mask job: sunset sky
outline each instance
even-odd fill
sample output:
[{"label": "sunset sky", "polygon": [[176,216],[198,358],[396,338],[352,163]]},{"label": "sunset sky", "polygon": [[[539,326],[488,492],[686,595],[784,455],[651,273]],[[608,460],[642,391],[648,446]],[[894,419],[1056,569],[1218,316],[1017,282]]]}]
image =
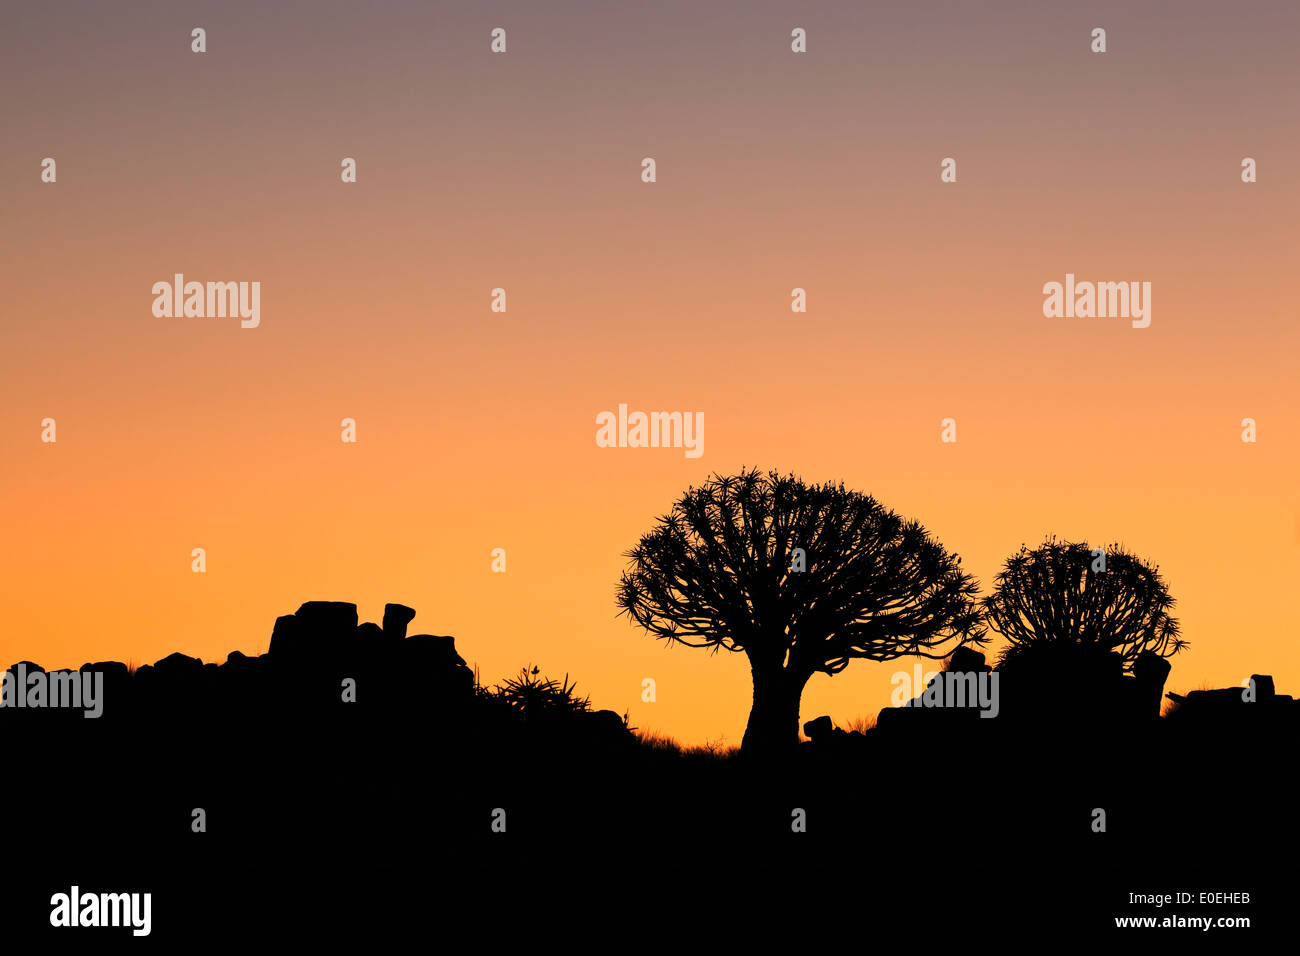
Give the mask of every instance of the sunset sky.
[{"label": "sunset sky", "polygon": [[[1300,564],[1300,396],[1296,370],[1300,259],[1300,7],[1294,3],[1087,4],[1072,12],[1041,3],[463,3],[64,3],[7,10],[0,28],[0,604],[0,667],[27,658],[51,668],[110,658],[149,663],[177,650],[212,661],[266,650],[275,618],[312,599],[357,602],[362,620],[380,621],[386,600],[416,608],[410,632],[446,634],[491,683],[532,662],[644,727],[690,742],[740,743],[751,695],[745,659],[661,644],[616,616],[615,590],[625,553],[688,486],[749,464],[847,484],[922,522],[987,588],[1004,558],[1047,535],[1125,547],[1161,566],[1190,647],[1175,659],[1167,690],[1237,685],[1253,673],[1273,673],[1279,692],[1300,695],[1300,635],[1293,604]],[[178,273],[197,281],[260,281],[261,326],[243,330],[236,318],[155,318],[151,286]],[[704,412],[704,451],[596,447],[596,415],[618,408]],[[1152,283],[1152,321],[1043,317],[1043,284],[1078,279]],[[859,663],[808,684],[801,718],[874,716],[909,660]],[[792,28],[808,30],[808,53],[790,52]],[[1089,52],[1092,28],[1107,29],[1108,52]],[[939,182],[942,158],[956,158],[958,182]],[[792,288],[807,289],[808,313],[791,313]],[[488,51],[495,26],[507,29],[508,52]],[[207,29],[207,53],[190,52],[192,28]],[[357,159],[357,183],[340,182],[342,158]],[[508,312],[489,311],[493,288],[507,289]],[[1241,182],[1242,158],[1258,161],[1258,183]],[[658,702],[640,702],[642,678],[657,680]],[[657,183],[641,182],[642,157],[657,160]],[[57,182],[40,182],[42,158],[57,160]],[[193,548],[206,548],[208,572],[191,573]],[[945,417],[957,420],[958,442],[939,441]],[[1258,422],[1257,444],[1240,440],[1244,417]],[[507,549],[507,573],[489,570],[496,547]],[[57,443],[40,441],[45,417],[57,420]],[[339,440],[346,417],[357,420],[357,443]]]}]

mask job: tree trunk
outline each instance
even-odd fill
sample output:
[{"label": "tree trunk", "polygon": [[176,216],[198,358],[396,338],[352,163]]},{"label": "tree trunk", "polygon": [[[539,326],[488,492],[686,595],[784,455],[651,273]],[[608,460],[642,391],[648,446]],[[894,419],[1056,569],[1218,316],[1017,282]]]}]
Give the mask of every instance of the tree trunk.
[{"label": "tree trunk", "polygon": [[801,697],[807,678],[795,675],[779,664],[762,666],[751,661],[754,690],[754,699],[741,747],[745,754],[778,754],[794,751],[799,741],[799,711]]}]

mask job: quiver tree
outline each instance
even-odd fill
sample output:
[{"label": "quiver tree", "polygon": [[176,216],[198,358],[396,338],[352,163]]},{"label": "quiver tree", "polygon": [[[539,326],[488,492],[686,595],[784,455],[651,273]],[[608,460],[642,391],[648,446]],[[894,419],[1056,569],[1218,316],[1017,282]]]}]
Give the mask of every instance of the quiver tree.
[{"label": "quiver tree", "polygon": [[1032,551],[1023,546],[995,577],[993,592],[982,601],[988,626],[1010,642],[1002,658],[1009,661],[1041,649],[1088,654],[1117,654],[1128,670],[1144,651],[1167,658],[1187,645],[1179,636],[1178,622],[1168,613],[1175,603],[1157,570],[1115,544],[1095,551],[1086,544],[1057,541],[1052,537]]},{"label": "quiver tree", "polygon": [[797,745],[800,696],[814,673],[835,675],[856,658],[884,661],[910,654],[939,659],[964,642],[985,643],[975,596],[977,586],[948,552],[915,521],[905,520],[866,495],[833,484],[809,485],[795,477],[751,469],[689,489],[627,555],[631,562],[622,575],[617,598],[621,611],[656,637],[688,646],[745,653],[751,668],[755,697],[742,743],[742,752],[783,750]]}]

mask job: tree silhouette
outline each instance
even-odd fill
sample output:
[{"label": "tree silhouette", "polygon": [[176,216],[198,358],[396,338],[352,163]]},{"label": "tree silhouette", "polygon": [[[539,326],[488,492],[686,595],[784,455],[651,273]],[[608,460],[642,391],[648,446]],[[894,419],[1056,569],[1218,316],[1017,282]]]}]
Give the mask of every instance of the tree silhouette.
[{"label": "tree silhouette", "polygon": [[1178,622],[1168,613],[1174,603],[1157,570],[1115,544],[1094,552],[1087,544],[1049,540],[1033,551],[1024,547],[1009,559],[994,580],[994,591],[982,601],[988,625],[1011,643],[1003,659],[1011,659],[1033,648],[1049,646],[1120,654],[1127,669],[1144,650],[1165,658],[1181,650],[1188,643],[1179,638]]},{"label": "tree silhouette", "polygon": [[702,486],[690,488],[627,555],[631,565],[622,573],[617,600],[622,613],[657,637],[690,646],[747,654],[755,693],[741,749],[746,752],[782,750],[798,744],[799,699],[813,673],[835,675],[856,657],[882,661],[910,654],[940,659],[957,644],[986,642],[975,600],[976,584],[918,522],[903,519],[868,496],[833,484],[808,485],[796,477],[748,469],[730,477],[715,475]]}]

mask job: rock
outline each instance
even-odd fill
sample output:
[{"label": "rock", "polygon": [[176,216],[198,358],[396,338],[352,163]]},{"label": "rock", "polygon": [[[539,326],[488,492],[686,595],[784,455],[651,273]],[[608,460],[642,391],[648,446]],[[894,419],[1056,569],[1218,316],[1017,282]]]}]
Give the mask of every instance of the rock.
[{"label": "rock", "polygon": [[416,666],[439,668],[451,666],[466,666],[466,663],[455,650],[454,637],[421,634],[406,638],[401,644],[402,656],[405,660]]},{"label": "rock", "polygon": [[804,734],[815,743],[829,741],[833,734],[834,729],[832,720],[827,714],[804,723]]},{"label": "rock", "polygon": [[105,680],[122,679],[128,677],[128,670],[126,664],[119,661],[101,661],[103,662],[84,663],[79,670],[83,672],[102,672],[105,676]]},{"label": "rock", "polygon": [[294,616],[303,630],[310,634],[318,633],[333,636],[345,636],[358,626],[357,606],[353,603],[320,601],[310,601],[301,605]]},{"label": "rock", "polygon": [[1271,701],[1275,696],[1275,690],[1273,678],[1269,675],[1262,675],[1254,674],[1250,678],[1255,688],[1255,698],[1257,703],[1263,703]]},{"label": "rock", "polygon": [[102,661],[83,664],[79,670],[83,673],[102,673],[103,689],[103,698],[105,702],[104,713],[119,712],[121,708],[129,706],[130,698],[131,677],[126,664],[119,661]]},{"label": "rock", "polygon": [[398,644],[397,660],[402,679],[410,689],[407,693],[414,699],[427,695],[436,706],[467,700],[473,696],[473,673],[456,651],[452,636],[416,635],[407,638]]},{"label": "rock", "polygon": [[992,672],[992,667],[986,663],[985,654],[968,646],[961,646],[952,652],[947,661],[947,671],[960,673],[971,672]]},{"label": "rock", "polygon": [[295,615],[284,615],[276,618],[268,652],[272,658],[281,659],[295,658],[304,652],[305,637],[301,623]]},{"label": "rock", "polygon": [[399,640],[406,638],[407,626],[416,614],[415,610],[402,604],[388,603],[385,607],[382,625],[384,635],[391,640]]},{"label": "rock", "polygon": [[356,604],[344,602],[313,601],[302,604],[292,617],[296,620],[295,630],[285,632],[293,635],[287,645],[292,649],[287,656],[296,665],[318,672],[349,658],[354,653],[358,618]]},{"label": "rock", "polygon": [[202,672],[203,662],[199,659],[187,656],[178,651],[156,662],[153,667],[159,677],[193,678]]},{"label": "rock", "polygon": [[857,752],[867,745],[867,738],[860,732],[847,732],[835,726],[829,716],[824,715],[804,723],[803,730],[810,741],[803,745],[810,748],[809,752],[820,758],[840,759],[841,755]]},{"label": "rock", "polygon": [[1162,658],[1150,651],[1143,651],[1134,662],[1132,670],[1134,678],[1147,685],[1157,685],[1162,687],[1171,669],[1171,665],[1168,660]]},{"label": "rock", "polygon": [[1133,677],[1125,680],[1123,689],[1126,696],[1124,716],[1131,719],[1144,719],[1159,717],[1164,691],[1164,686],[1171,669],[1170,662],[1149,651],[1143,651],[1133,663]]},{"label": "rock", "polygon": [[616,744],[626,741],[630,742],[633,736],[627,728],[622,716],[611,710],[603,709],[591,713],[588,717],[592,735],[600,743]]}]

